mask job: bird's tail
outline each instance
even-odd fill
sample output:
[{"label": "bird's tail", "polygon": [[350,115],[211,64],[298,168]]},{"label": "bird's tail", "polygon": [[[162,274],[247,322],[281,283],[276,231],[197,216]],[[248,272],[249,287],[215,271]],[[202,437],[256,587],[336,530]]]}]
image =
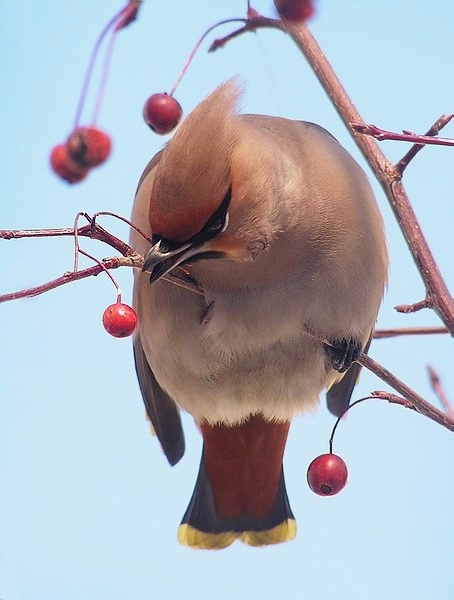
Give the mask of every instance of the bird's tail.
[{"label": "bird's tail", "polygon": [[228,546],[238,539],[251,546],[260,546],[284,542],[293,539],[296,534],[296,525],[288,500],[282,468],[282,459],[289,426],[289,422],[281,423],[271,422],[258,415],[254,415],[246,422],[234,427],[202,424],[201,428],[204,438],[204,447],[198,477],[192,497],[179,529],[178,538],[181,544],[200,549],[220,549]]}]

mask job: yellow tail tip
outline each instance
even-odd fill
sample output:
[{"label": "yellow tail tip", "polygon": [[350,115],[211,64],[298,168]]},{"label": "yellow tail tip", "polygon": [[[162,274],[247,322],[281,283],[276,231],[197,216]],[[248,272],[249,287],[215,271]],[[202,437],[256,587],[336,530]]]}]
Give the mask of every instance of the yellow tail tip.
[{"label": "yellow tail tip", "polygon": [[271,529],[263,531],[247,531],[241,534],[239,538],[242,542],[251,546],[263,546],[287,542],[292,540],[296,537],[297,529],[296,520],[289,519]]},{"label": "yellow tail tip", "polygon": [[248,545],[257,547],[281,543],[292,540],[296,537],[297,528],[295,520],[289,519],[271,529],[262,531],[248,531],[242,532],[228,531],[220,533],[208,533],[197,529],[188,524],[181,524],[178,531],[178,542],[191,548],[202,549],[217,550],[225,548],[233,543],[237,539]]},{"label": "yellow tail tip", "polygon": [[225,548],[232,544],[241,534],[231,531],[219,533],[208,533],[197,529],[188,524],[181,524],[178,530],[178,541],[182,544],[193,548],[200,549],[216,550]]}]

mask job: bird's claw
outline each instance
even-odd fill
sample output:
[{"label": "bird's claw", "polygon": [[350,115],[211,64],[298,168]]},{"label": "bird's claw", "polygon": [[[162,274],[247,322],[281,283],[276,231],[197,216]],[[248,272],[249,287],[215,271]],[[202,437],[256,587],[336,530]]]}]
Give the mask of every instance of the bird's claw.
[{"label": "bird's claw", "polygon": [[331,363],[333,369],[342,373],[348,370],[355,361],[357,360],[361,353],[362,349],[362,345],[359,341],[352,339],[343,339],[339,340],[335,340],[330,344],[324,343],[324,349]]}]

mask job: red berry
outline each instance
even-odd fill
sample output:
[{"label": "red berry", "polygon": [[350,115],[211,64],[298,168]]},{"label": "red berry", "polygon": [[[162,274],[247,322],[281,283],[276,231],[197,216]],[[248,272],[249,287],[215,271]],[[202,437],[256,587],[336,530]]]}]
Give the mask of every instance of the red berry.
[{"label": "red berry", "polygon": [[66,144],[59,144],[52,149],[50,156],[50,163],[53,170],[59,177],[71,184],[76,183],[82,180],[87,176],[89,169],[78,164],[70,157]]},{"label": "red berry", "polygon": [[158,93],[149,97],[144,106],[143,111],[144,120],[155,133],[162,134],[168,134],[176,127],[182,116],[182,108],[175,98],[165,93]]},{"label": "red berry", "polygon": [[314,14],[315,10],[311,0],[274,0],[274,3],[280,16],[286,19],[294,21],[307,20]]},{"label": "red berry", "polygon": [[323,496],[330,496],[339,493],[344,487],[347,481],[348,475],[347,467],[342,458],[332,453],[328,453],[319,456],[313,460],[309,466],[307,473],[307,478],[309,486],[316,494]]},{"label": "red berry", "polygon": [[133,334],[136,328],[138,319],[137,314],[133,308],[120,302],[118,302],[107,307],[103,314],[102,320],[105,330],[112,336],[120,338],[127,337]]},{"label": "red berry", "polygon": [[68,153],[75,162],[81,166],[87,168],[98,166],[107,160],[111,150],[111,143],[110,136],[103,131],[95,127],[79,127],[72,132],[67,141]]}]

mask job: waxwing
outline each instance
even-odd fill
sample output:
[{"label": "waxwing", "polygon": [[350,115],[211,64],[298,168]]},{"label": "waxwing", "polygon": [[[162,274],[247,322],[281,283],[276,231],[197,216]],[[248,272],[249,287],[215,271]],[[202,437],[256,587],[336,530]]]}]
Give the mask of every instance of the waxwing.
[{"label": "waxwing", "polygon": [[203,436],[203,454],[195,488],[178,533],[179,542],[195,548],[220,549],[238,539],[255,547],[290,540],[296,535],[296,524],[287,498],[282,463],[290,421],[294,415],[315,408],[321,392],[327,389],[329,410],[339,415],[348,404],[360,368],[353,362],[369,342],[387,280],[388,260],[382,220],[366,176],[356,162],[326,130],[312,123],[267,116],[236,113],[242,86],[233,78],[214,91],[184,121],[168,144],[150,161],[139,183],[131,220],[149,239],[132,230],[131,245],[146,258],[142,272],[135,272],[134,305],[139,315],[139,328],[134,340],[134,355],[140,388],[149,418],[171,466],[185,453],[180,408],[193,416]]}]

